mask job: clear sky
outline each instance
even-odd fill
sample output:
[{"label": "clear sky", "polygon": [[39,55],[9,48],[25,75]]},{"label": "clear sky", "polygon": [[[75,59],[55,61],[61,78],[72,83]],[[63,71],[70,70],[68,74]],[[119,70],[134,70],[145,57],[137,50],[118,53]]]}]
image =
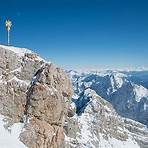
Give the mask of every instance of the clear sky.
[{"label": "clear sky", "polygon": [[11,33],[11,44],[20,47],[26,47],[32,49],[43,57],[63,67],[70,68],[118,68],[148,66],[148,0],[0,0],[0,43],[6,44],[6,32],[4,24],[7,18],[12,20],[13,25]]}]

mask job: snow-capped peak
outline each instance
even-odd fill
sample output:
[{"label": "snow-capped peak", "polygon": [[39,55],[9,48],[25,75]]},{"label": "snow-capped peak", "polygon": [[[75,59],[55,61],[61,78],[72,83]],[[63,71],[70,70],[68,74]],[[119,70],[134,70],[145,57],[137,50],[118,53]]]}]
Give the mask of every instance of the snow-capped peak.
[{"label": "snow-capped peak", "polygon": [[0,47],[8,50],[12,51],[20,56],[24,56],[25,53],[32,53],[32,51],[28,49],[24,48],[20,48],[11,46],[8,46],[0,45]]},{"label": "snow-capped peak", "polygon": [[26,54],[31,54],[35,55],[35,60],[42,61],[46,62],[45,61],[45,60],[39,56],[37,54],[26,48],[22,48],[10,46],[0,45],[0,48],[2,48],[13,52],[19,56],[20,57],[22,57]]},{"label": "snow-capped peak", "polygon": [[125,74],[117,72],[113,72],[112,74],[111,72],[110,79],[113,90],[114,93],[117,89],[121,88],[124,82],[124,78],[127,76]]},{"label": "snow-capped peak", "polygon": [[141,98],[146,97],[148,97],[148,89],[144,88],[141,84],[140,86],[135,84],[134,85],[134,89],[133,89],[135,96],[136,101],[139,102],[140,102]]}]

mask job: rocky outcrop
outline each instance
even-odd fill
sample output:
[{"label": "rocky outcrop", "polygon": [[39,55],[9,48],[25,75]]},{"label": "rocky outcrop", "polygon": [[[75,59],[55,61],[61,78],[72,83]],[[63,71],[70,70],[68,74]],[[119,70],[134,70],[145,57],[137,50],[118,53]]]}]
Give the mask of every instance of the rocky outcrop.
[{"label": "rocky outcrop", "polygon": [[47,63],[37,55],[33,53],[29,50],[16,48],[12,47],[0,46],[0,108],[0,114],[4,115],[8,119],[10,127],[14,123],[23,122],[24,126],[23,130],[20,135],[20,139],[27,147],[32,148],[61,148],[64,140],[64,135],[63,128],[65,120],[65,115],[67,115],[67,108],[69,104],[69,100],[73,94],[71,84],[69,79],[63,70],[57,67],[51,63]]}]

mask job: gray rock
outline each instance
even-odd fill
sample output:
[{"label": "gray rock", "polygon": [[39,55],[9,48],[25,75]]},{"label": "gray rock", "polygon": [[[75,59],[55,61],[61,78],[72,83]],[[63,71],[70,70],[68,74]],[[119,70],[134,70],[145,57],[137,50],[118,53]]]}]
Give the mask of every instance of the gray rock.
[{"label": "gray rock", "polygon": [[8,120],[9,122],[7,126],[14,124],[12,123],[22,122],[24,123],[24,127],[23,131],[20,135],[20,139],[27,147],[32,148],[59,148],[63,145],[64,137],[64,133],[63,128],[65,120],[65,116],[67,115],[68,99],[71,99],[72,93],[73,93],[71,83],[69,79],[63,70],[50,63],[47,63],[37,55],[26,49],[21,49],[13,47],[0,46],[0,114],[4,115]]}]

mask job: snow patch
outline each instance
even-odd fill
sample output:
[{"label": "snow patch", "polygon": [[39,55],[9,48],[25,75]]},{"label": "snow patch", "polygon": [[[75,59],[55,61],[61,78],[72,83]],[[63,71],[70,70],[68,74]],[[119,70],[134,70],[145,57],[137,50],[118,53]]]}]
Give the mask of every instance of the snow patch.
[{"label": "snow patch", "polygon": [[113,90],[111,91],[113,92],[117,91],[117,89],[121,88],[124,82],[124,77],[126,77],[126,75],[121,73],[115,72],[113,72],[110,76],[111,85]]},{"label": "snow patch", "polygon": [[17,82],[19,86],[20,85],[25,84],[25,85],[29,85],[30,82],[28,81],[18,79],[15,75],[13,78],[8,81],[9,82],[13,81],[13,80]]},{"label": "snow patch", "polygon": [[[15,53],[20,57],[22,57],[26,54],[24,53],[36,54],[30,50],[25,48],[21,48],[10,46],[8,46],[0,45],[0,47],[11,51]],[[36,60],[40,61],[44,61],[45,63],[45,60],[39,56],[37,54]],[[48,63],[50,63],[49,61]]]},{"label": "snow patch", "polygon": [[140,85],[141,86],[134,84],[134,88],[133,91],[134,89],[135,98],[137,102],[140,102],[141,98],[146,97],[148,97],[148,90],[144,87]]},{"label": "snow patch", "polygon": [[32,53],[32,51],[28,49],[24,48],[20,48],[11,46],[8,46],[0,45],[0,47],[8,50],[12,51],[21,57],[24,56],[25,53]]},{"label": "snow patch", "polygon": [[134,141],[135,140],[130,138],[128,139],[126,140],[128,141],[120,141],[114,138],[111,138],[107,140],[104,139],[102,135],[100,135],[100,144],[99,148],[140,148],[140,146]]},{"label": "snow patch", "polygon": [[0,115],[0,148],[26,148],[26,146],[20,141],[19,140],[19,136],[23,128],[24,124],[20,123],[16,123],[14,124],[9,128],[10,132],[6,129],[4,127],[5,123],[4,120],[4,116]]},{"label": "snow patch", "polygon": [[93,136],[89,129],[90,127],[90,126],[89,122],[90,118],[88,114],[83,114],[79,119],[78,117],[78,121],[81,126],[80,131],[81,129],[81,135],[79,135],[79,137],[77,139],[79,142],[80,143],[83,145],[85,145],[92,148],[95,148],[93,144],[92,143],[93,137],[91,136]]}]

